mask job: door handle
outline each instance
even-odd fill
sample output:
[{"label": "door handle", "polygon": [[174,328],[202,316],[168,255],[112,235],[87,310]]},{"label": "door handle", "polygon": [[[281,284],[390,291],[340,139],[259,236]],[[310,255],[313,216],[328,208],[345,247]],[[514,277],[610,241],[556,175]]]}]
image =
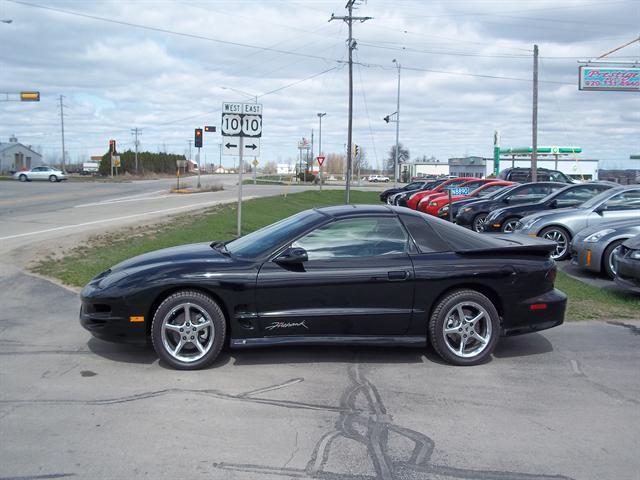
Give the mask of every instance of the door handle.
[{"label": "door handle", "polygon": [[401,281],[406,280],[409,276],[409,272],[405,271],[391,271],[389,272],[388,273],[388,279],[391,281]]}]

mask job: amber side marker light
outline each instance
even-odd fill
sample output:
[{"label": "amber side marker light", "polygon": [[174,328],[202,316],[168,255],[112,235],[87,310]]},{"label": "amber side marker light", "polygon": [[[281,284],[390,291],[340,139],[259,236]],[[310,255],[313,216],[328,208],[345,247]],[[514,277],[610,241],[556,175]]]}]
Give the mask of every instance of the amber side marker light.
[{"label": "amber side marker light", "polygon": [[591,250],[587,250],[587,257],[586,261],[588,267],[589,266],[591,265],[591,260],[592,252]]},{"label": "amber side marker light", "polygon": [[130,322],[133,323],[137,323],[144,322],[144,316],[130,316]]},{"label": "amber side marker light", "polygon": [[546,310],[547,308],[547,304],[543,303],[539,304],[532,304],[530,307],[531,310]]}]

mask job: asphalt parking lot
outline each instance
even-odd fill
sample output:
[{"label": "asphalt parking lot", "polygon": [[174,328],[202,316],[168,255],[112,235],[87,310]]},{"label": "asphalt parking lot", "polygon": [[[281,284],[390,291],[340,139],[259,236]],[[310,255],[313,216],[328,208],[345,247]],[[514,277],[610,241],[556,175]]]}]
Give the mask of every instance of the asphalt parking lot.
[{"label": "asphalt parking lot", "polygon": [[[151,349],[113,344],[94,339],[78,325],[78,293],[24,272],[15,262],[37,252],[81,242],[86,234],[126,223],[117,221],[60,229],[56,227],[82,223],[71,199],[62,199],[70,205],[56,207],[61,216],[51,220],[47,201],[31,205],[27,221],[12,215],[12,222],[3,222],[2,235],[15,237],[0,243],[0,440],[0,480],[59,478],[216,478],[220,479],[305,478],[346,480],[357,479],[630,479],[639,479],[640,413],[640,322],[608,320],[567,324],[545,332],[502,340],[491,363],[464,369],[443,364],[431,350],[370,348],[287,348],[224,352],[211,369],[189,372],[174,371],[161,364]],[[165,198],[122,203],[146,212],[177,206],[184,200]],[[92,211],[103,220],[117,214],[118,204],[110,202]],[[115,186],[112,199],[126,200]],[[6,202],[20,201],[7,195]]]},{"label": "asphalt parking lot", "polygon": [[291,348],[225,352],[212,369],[182,373],[165,368],[150,349],[112,344],[93,339],[77,325],[79,302],[75,293],[5,265],[0,283],[3,300],[0,343],[0,437],[0,478],[205,478],[236,479],[268,478],[387,479],[637,479],[639,474],[640,414],[640,322],[592,322],[566,325],[546,332],[501,341],[492,362],[468,369],[443,365],[432,352],[418,349],[349,348]]}]

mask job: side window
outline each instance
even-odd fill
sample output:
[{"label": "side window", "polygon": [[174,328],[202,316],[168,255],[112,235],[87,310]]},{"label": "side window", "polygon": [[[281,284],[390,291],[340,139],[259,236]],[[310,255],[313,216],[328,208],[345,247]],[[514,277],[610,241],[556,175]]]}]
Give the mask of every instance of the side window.
[{"label": "side window", "polygon": [[402,254],[407,252],[409,237],[397,217],[365,217],[340,220],[331,223],[315,230],[294,242],[291,246],[304,248],[307,252],[309,260],[326,260],[346,258],[368,257],[386,255]]},{"label": "side window", "polygon": [[561,204],[567,203],[566,204],[574,205],[582,203],[588,200],[598,194],[602,192],[605,188],[601,186],[591,185],[593,186],[588,186],[580,187],[572,189],[558,197],[558,203]]},{"label": "side window", "polygon": [[421,253],[442,252],[450,251],[451,249],[449,245],[442,239],[424,219],[410,215],[402,215],[402,220],[416,243]]},{"label": "side window", "polygon": [[607,210],[613,210],[617,211],[624,210],[640,210],[640,190],[636,190],[634,191],[629,191],[618,194],[606,201],[605,204]]},{"label": "side window", "polygon": [[549,187],[546,185],[532,184],[518,189],[510,195],[508,197],[509,199],[517,201],[535,201],[544,197],[549,193]]}]

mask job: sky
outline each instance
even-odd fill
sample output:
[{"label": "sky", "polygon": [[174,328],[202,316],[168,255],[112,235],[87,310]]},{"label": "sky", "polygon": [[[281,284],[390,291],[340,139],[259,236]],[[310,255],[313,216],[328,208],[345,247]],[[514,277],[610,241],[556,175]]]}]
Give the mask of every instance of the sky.
[{"label": "sky", "polygon": [[[63,98],[67,161],[80,162],[107,151],[109,138],[117,139],[119,151],[133,147],[132,128],[140,129],[140,150],[187,153],[196,127],[221,124],[221,102],[257,101],[264,106],[260,162],[285,162],[298,157],[297,142],[314,131],[315,153],[318,149],[318,113],[327,113],[322,122],[322,151],[326,154],[344,152],[347,139],[348,86],[347,25],[329,17],[345,15],[345,0],[19,0],[0,0],[0,20],[13,20],[0,23],[0,92],[41,91],[40,103],[0,102],[0,143],[12,136],[42,151],[47,164],[61,161],[60,94]],[[373,167],[381,166],[395,142],[395,124],[383,122],[383,117],[396,111],[398,67],[400,63],[400,142],[408,148],[412,158],[433,156],[440,160],[467,155],[492,156],[494,130],[500,130],[503,147],[531,146],[533,44],[540,46],[538,145],[580,146],[583,158],[599,158],[603,168],[640,168],[640,160],[629,160],[630,154],[640,154],[640,92],[587,92],[578,90],[578,61],[592,59],[639,36],[640,0],[444,0],[359,1],[356,14],[373,18],[355,25],[353,138]],[[201,159],[218,164],[220,133],[205,133]],[[640,41],[608,57],[620,61],[640,61]],[[235,157],[222,157],[223,165],[232,165]]]}]

